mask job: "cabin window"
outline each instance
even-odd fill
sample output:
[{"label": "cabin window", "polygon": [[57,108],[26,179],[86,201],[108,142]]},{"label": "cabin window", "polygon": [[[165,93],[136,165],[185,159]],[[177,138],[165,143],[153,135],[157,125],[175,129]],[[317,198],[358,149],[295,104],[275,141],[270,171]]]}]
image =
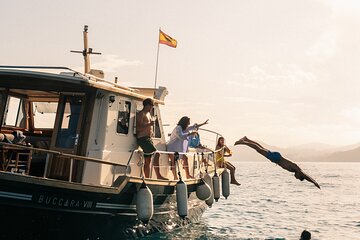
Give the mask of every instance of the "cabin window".
[{"label": "cabin window", "polygon": [[82,98],[74,96],[64,96],[65,102],[60,108],[59,117],[60,120],[59,125],[60,126],[58,132],[55,146],[61,148],[72,148],[76,145],[78,145],[78,137],[77,130],[81,111],[82,105]]},{"label": "cabin window", "polygon": [[119,104],[118,116],[117,123],[117,133],[124,134],[128,134],[129,130],[130,119],[131,103],[132,102],[126,101],[120,101]]},{"label": "cabin window", "polygon": [[16,97],[10,96],[9,95],[8,102],[5,119],[4,121],[4,125],[16,127],[20,127],[25,128],[26,124],[26,114],[24,102],[22,99]]},{"label": "cabin window", "polygon": [[157,116],[156,119],[155,123],[154,136],[156,138],[161,138],[161,131],[159,121],[159,114],[157,114],[158,110],[159,109],[154,107],[153,110],[153,114],[151,115],[156,116]]},{"label": "cabin window", "polygon": [[5,107],[6,99],[6,98],[5,94],[1,91],[0,92],[0,117],[1,123],[4,115],[5,110],[4,112]]},{"label": "cabin window", "polygon": [[135,136],[137,131],[136,128],[136,121],[138,113],[140,112],[142,108],[142,104],[136,103],[135,104],[135,108],[134,106],[135,110],[135,114],[133,126],[133,132]]},{"label": "cabin window", "polygon": [[54,128],[54,126],[56,115],[58,103],[56,102],[33,102],[33,111],[34,123],[34,127],[40,129],[47,129]]}]

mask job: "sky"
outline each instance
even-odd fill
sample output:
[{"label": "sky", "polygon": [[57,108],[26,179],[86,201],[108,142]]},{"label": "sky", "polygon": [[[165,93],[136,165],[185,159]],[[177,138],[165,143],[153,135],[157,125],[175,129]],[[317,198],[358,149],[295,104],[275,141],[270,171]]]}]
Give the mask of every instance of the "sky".
[{"label": "sky", "polygon": [[163,122],[172,128],[182,116],[188,115],[193,123],[210,119],[207,128],[223,133],[229,145],[244,135],[280,147],[287,147],[311,143],[322,143],[339,146],[360,142],[360,35],[360,2],[353,0],[236,0],[218,1],[206,0],[188,1],[123,1],[119,0],[95,1],[71,1],[67,0],[39,1],[2,0],[0,20],[0,65],[40,65],[63,66],[82,70],[82,56],[68,51],[83,49],[82,36],[83,25],[89,25],[89,44],[96,52],[102,52],[101,56],[94,55],[91,60],[92,68],[105,70],[105,78],[111,81],[117,76],[120,83],[129,86],[154,87],[154,81],[159,28],[179,42],[176,49],[161,44],[159,58],[158,85],[167,87],[170,92],[162,109]]}]

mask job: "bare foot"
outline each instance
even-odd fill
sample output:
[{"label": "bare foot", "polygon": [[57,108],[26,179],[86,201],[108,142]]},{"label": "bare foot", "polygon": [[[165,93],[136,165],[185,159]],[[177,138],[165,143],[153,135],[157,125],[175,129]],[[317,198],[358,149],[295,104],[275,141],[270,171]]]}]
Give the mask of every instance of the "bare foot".
[{"label": "bare foot", "polygon": [[185,177],[188,179],[195,179],[193,176],[189,175]]},{"label": "bare foot", "polygon": [[242,185],[235,180],[231,181],[230,183],[238,186]]},{"label": "bare foot", "polygon": [[164,177],[160,175],[156,177],[158,178],[156,179],[163,180],[169,180],[169,179]]},{"label": "bare foot", "polygon": [[233,144],[235,145],[239,145],[244,143],[244,139],[242,138],[240,139]]},{"label": "bare foot", "polygon": [[237,145],[242,144],[248,140],[248,139],[245,135],[244,137],[235,142],[234,146],[235,145]]}]

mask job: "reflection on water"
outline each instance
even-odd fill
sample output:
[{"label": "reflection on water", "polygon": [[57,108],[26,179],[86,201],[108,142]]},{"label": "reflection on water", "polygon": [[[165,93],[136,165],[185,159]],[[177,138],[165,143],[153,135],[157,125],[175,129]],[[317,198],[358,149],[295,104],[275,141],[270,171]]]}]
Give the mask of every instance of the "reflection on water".
[{"label": "reflection on water", "polygon": [[206,211],[199,223],[190,225],[166,234],[157,234],[146,237],[145,239],[264,239],[298,239],[303,229],[308,229],[312,234],[312,239],[360,239],[360,163],[299,163],[301,167],[318,181],[322,188],[321,191],[310,183],[297,181],[291,174],[273,164],[267,162],[261,163],[254,163],[234,162],[238,172],[237,177],[242,184],[240,187],[232,186],[230,196],[227,200],[223,198],[211,208]]}]

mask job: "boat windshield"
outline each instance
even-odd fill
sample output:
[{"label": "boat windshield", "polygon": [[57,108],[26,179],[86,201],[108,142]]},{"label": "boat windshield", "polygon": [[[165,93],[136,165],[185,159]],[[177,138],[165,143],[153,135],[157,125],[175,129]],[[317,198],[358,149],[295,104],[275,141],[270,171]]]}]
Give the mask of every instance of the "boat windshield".
[{"label": "boat windshield", "polygon": [[56,115],[58,104],[57,102],[33,102],[33,112],[34,124],[34,128],[39,129],[47,129],[54,128],[54,126]]},{"label": "boat windshield", "polygon": [[26,117],[24,101],[20,98],[12,96],[9,96],[8,101],[8,102],[5,113],[4,123],[3,125],[15,127],[25,127],[26,123]]}]

